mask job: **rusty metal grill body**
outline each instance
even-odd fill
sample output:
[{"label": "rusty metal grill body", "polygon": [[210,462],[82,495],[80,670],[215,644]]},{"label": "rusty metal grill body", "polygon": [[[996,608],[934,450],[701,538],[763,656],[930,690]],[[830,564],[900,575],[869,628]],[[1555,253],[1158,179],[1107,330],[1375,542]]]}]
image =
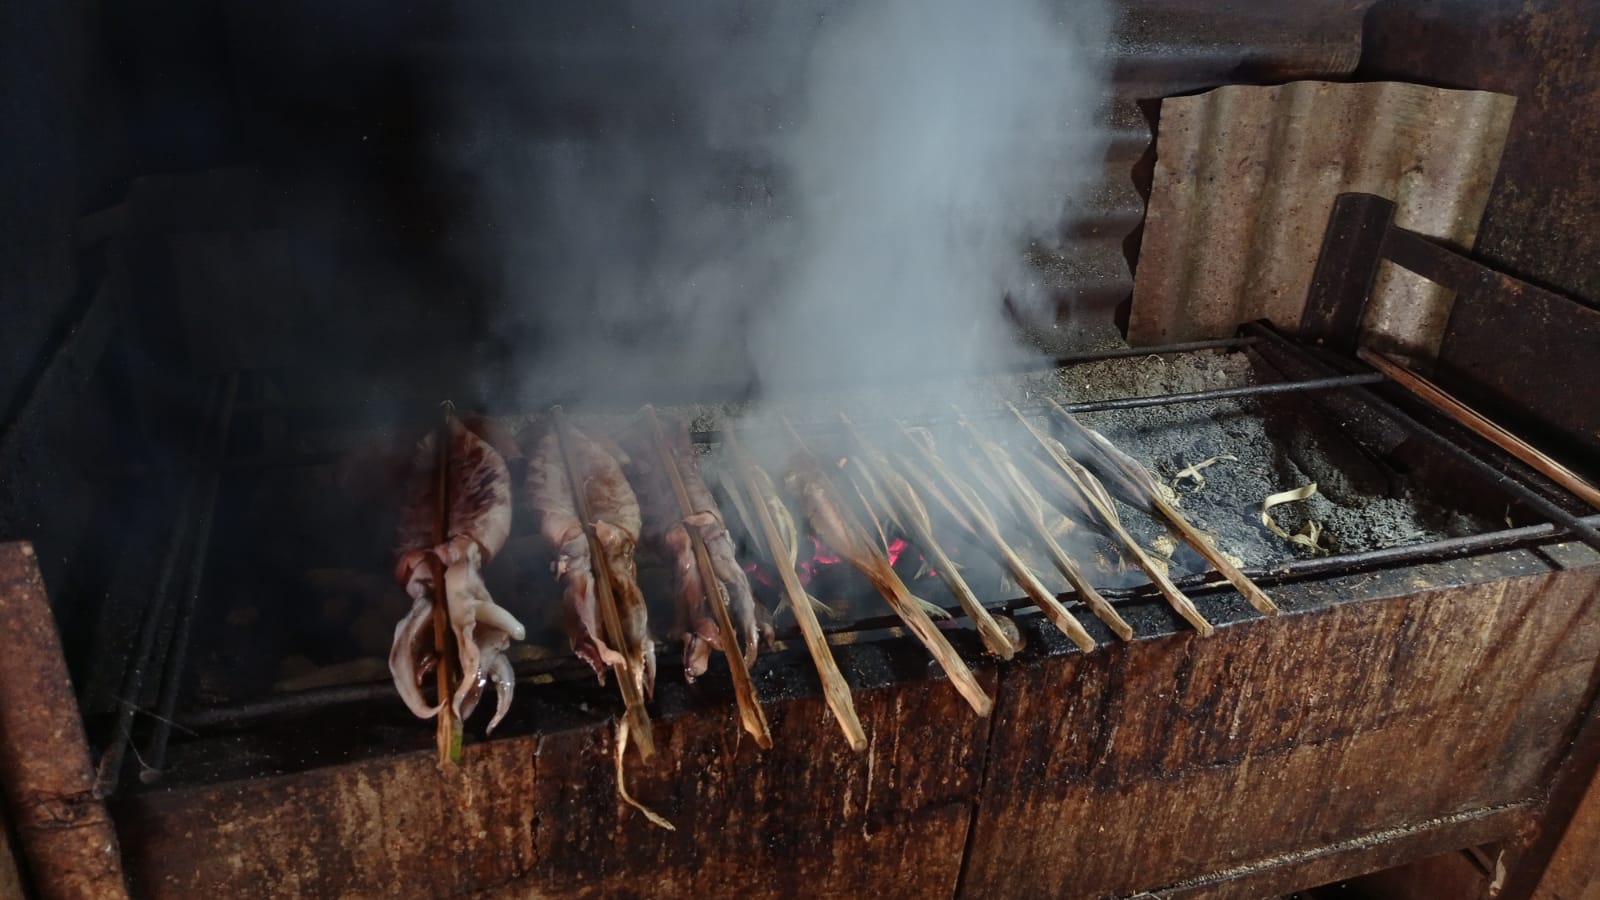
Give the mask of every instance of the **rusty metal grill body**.
[{"label": "rusty metal grill body", "polygon": [[[433,779],[428,735],[405,715],[386,680],[238,699],[216,706],[183,707],[177,699],[193,696],[194,622],[200,610],[226,608],[227,584],[208,577],[206,559],[226,482],[274,466],[330,465],[327,454],[228,457],[229,428],[251,427],[249,416],[274,416],[270,403],[239,407],[240,376],[228,376],[210,386],[211,424],[196,437],[196,468],[186,475],[153,593],[149,597],[114,716],[92,722],[101,741],[100,791],[112,796],[137,882],[153,894],[243,885],[235,879],[279,865],[264,858],[233,868],[182,863],[189,835],[198,839],[235,816],[271,833],[277,816],[297,815],[294,797],[325,790],[343,798],[348,779],[382,779],[398,790],[411,779]],[[1209,390],[1078,403],[1075,412],[1152,408],[1214,400],[1294,400],[1315,416],[1336,416],[1358,446],[1365,436],[1393,427],[1428,448],[1418,478],[1462,477],[1538,521],[1399,546],[1370,548],[1249,568],[1248,573],[1285,603],[1291,620],[1305,618],[1307,626],[1257,619],[1233,591],[1197,574],[1177,581],[1227,634],[1216,646],[1246,641],[1222,653],[1269,653],[1268,646],[1322,641],[1309,621],[1357,616],[1366,603],[1398,603],[1433,630],[1457,616],[1444,606],[1481,607],[1483,585],[1502,592],[1530,576],[1550,583],[1538,591],[1592,591],[1600,567],[1582,544],[1600,521],[1537,473],[1452,430],[1357,363],[1255,323],[1232,339],[1180,346],[1105,351],[1051,361],[1066,368],[1109,358],[1218,352],[1246,354],[1258,372],[1277,373],[1280,380]],[[1062,702],[1085,702],[1091,696],[1151,716],[1164,704],[1114,674],[1136,657],[1147,661],[1206,652],[1206,641],[1184,633],[1149,586],[1104,590],[1141,636],[1122,647],[1091,624],[1102,648],[1082,659],[1033,615],[1028,601],[993,598],[992,610],[1016,615],[1031,648],[1012,665],[977,664],[986,683],[998,682],[1002,704],[992,723],[978,720],[945,695],[949,685],[930,678],[925,659],[909,638],[872,637],[899,623],[885,612],[831,627],[868,638],[835,649],[877,727],[936,729],[950,740],[926,765],[963,768],[972,779],[946,812],[961,811],[964,839],[985,847],[1008,814],[1000,808],[1045,788],[1007,787],[996,766],[1051,773],[1060,763],[1019,739],[1037,732],[1012,704],[1025,702],[1006,690],[1051,691]],[[503,798],[468,816],[486,821],[525,808],[555,828],[611,828],[600,823],[623,819],[601,786],[613,696],[593,686],[585,670],[562,655],[520,666],[517,708],[495,741],[470,749],[466,778],[473,796],[495,791],[500,778],[535,794]],[[781,783],[768,780],[789,765],[817,766],[802,780],[824,794],[840,789],[827,773],[853,764],[825,715],[805,712],[820,703],[803,658],[796,650],[762,660],[756,686],[778,717],[773,730],[786,754],[746,759],[753,748],[739,746],[725,669],[716,668],[695,687],[665,678],[656,703],[663,726],[681,742],[666,751],[678,778],[694,781],[695,752],[709,739],[744,761],[717,777],[730,778],[716,802],[746,809],[768,833],[828,829],[828,822],[791,809],[789,822],[766,821]],[[638,873],[622,862],[616,877],[564,868],[538,851],[508,871],[491,867],[461,882],[483,889],[529,881],[554,890],[590,883],[602,891],[624,889]],[[1413,840],[1464,840],[1463,835],[1498,834],[1524,823],[1536,808],[1525,798],[1488,810],[1454,809],[1439,834],[1419,826]],[[533,770],[513,775],[530,758],[560,755],[584,786],[552,796],[530,786]],[[702,790],[651,773],[638,775],[670,815],[695,817]],[[371,889],[386,881],[364,858],[329,873],[318,889]],[[978,879],[1011,883],[969,847],[960,868],[963,893],[1007,893]],[[453,851],[462,861],[518,850],[497,843],[511,838],[491,829],[481,845],[470,840]],[[378,828],[386,841],[403,840],[411,826],[386,820],[381,824],[328,825],[342,842],[364,828]],[[1220,725],[1196,707],[1192,723],[1166,720],[1173,736],[1188,740]],[[1249,692],[1261,674],[1217,671],[1211,691]],[[1341,666],[1332,644],[1302,660],[1309,667]],[[662,846],[653,833],[619,821],[629,840]],[[1289,731],[1281,747],[1312,747],[1321,738]],[[1491,607],[1476,610],[1510,629],[1517,615]],[[276,855],[301,839],[284,833],[264,844]],[[968,659],[981,659],[976,641],[951,636]],[[900,784],[912,800],[924,803],[931,786]],[[1357,690],[1342,701],[1358,705],[1376,701]],[[1309,672],[1292,683],[1308,691],[1319,677]],[[892,714],[878,707],[885,696],[895,697]],[[716,432],[700,432],[697,441],[715,444]],[[766,771],[748,782],[735,772]],[[1569,610],[1576,617],[1590,614],[1582,603]],[[970,747],[983,745],[988,752],[971,759]],[[429,790],[455,791],[448,779]],[[906,825],[904,809],[889,818]],[[914,757],[896,765],[923,766]]]},{"label": "rusty metal grill body", "polygon": [[[1483,508],[1472,533],[1251,567],[1288,613],[1268,622],[1200,575],[1178,580],[1221,628],[1205,642],[1181,630],[1147,589],[1106,590],[1140,635],[1081,654],[1014,601],[994,597],[993,608],[1016,614],[1029,648],[1007,666],[981,659],[977,642],[954,638],[998,703],[992,720],[975,719],[907,639],[872,637],[895,620],[869,616],[835,627],[870,639],[837,647],[873,743],[861,757],[846,752],[800,656],[770,655],[759,680],[780,745],[765,755],[741,738],[721,670],[692,687],[667,678],[658,697],[663,766],[631,772],[633,792],[681,827],[669,836],[616,803],[610,723],[615,701],[560,658],[521,664],[524,686],[501,738],[471,747],[462,773],[440,779],[426,737],[380,679],[274,696],[263,691],[205,703],[207,622],[238,607],[224,551],[236,544],[237,482],[280,466],[332,465],[335,453],[255,453],[301,419],[405,430],[420,423],[351,401],[351,378],[287,402],[253,365],[274,366],[284,333],[256,334],[259,291],[179,293],[164,268],[181,232],[258,228],[212,202],[239,172],[232,150],[204,155],[114,132],[150,98],[111,91],[85,48],[99,24],[134,71],[166,73],[167,21],[97,21],[83,3],[0,9],[10,37],[0,65],[48,116],[20,117],[15,147],[39,147],[52,164],[0,188],[17,208],[0,243],[0,285],[22,299],[0,362],[0,523],[41,548],[0,547],[8,625],[24,593],[30,625],[43,622],[42,570],[86,725],[88,748],[46,715],[7,735],[9,756],[43,759],[52,749],[16,736],[51,731],[77,748],[46,765],[53,782],[17,792],[18,766],[7,764],[7,819],[33,876],[115,882],[100,796],[112,811],[129,880],[138,896],[595,896],[860,894],[1266,896],[1473,847],[1468,896],[1485,896],[1498,864],[1510,869],[1502,900],[1532,896],[1600,760],[1594,705],[1600,673],[1600,570],[1589,547],[1600,520],[1547,480],[1437,416],[1351,358],[1253,324],[1231,339],[1063,357],[1062,368],[1111,357],[1223,352],[1249,355],[1263,380],[1250,386],[1079,403],[1080,412],[1295,399],[1369,455],[1393,458]],[[1068,229],[1051,278],[1064,310],[1098,321],[1128,292],[1153,158],[1153,98],[1233,83],[1380,77],[1515,94],[1520,105],[1477,245],[1487,260],[1593,303],[1597,273],[1591,64],[1600,25],[1590,3],[1428,0],[1236,5],[1130,0],[1118,4],[1102,187]],[[239,102],[227,141],[293,169],[296,137],[338,118],[338,141],[383,132],[398,110],[362,93],[364,58],[339,35],[298,52],[220,55],[202,79]],[[1560,391],[1551,357],[1579,334],[1508,309],[1475,322],[1476,338],[1440,363],[1462,390],[1490,371],[1481,399],[1530,437],[1569,439],[1595,407]],[[407,256],[448,217],[434,202],[451,187],[410,180],[403,135],[330,177],[374,177],[351,192],[393,200],[398,219],[360,237]],[[217,43],[302,49],[298,8],[229,3],[197,33]],[[501,63],[460,45],[423,62],[493,81]],[[287,322],[362,319],[359,299],[330,310],[277,295]],[[130,447],[163,446],[181,433],[184,465],[125,462]],[[297,80],[340,88],[336,113],[293,92]],[[1494,352],[1500,336],[1522,334],[1547,349],[1529,359]],[[12,661],[60,691],[62,668],[44,657]],[[398,20],[398,40],[435,36],[426,14]],[[735,399],[693,384],[656,402]],[[563,64],[603,69],[615,61],[583,47]],[[386,397],[423,419],[439,396]],[[520,397],[490,412],[525,412],[558,397]],[[333,340],[297,346],[298,361],[339,352]],[[126,186],[124,206],[72,224]],[[406,384],[414,393],[446,382],[435,370]],[[62,112],[111,111],[76,129]],[[72,33],[84,46],[67,53],[45,37]],[[211,170],[191,179],[147,174],[199,166]],[[318,285],[357,299],[355,278]],[[281,186],[263,179],[241,209]],[[299,387],[340,372],[310,367]],[[1583,846],[1576,871],[1594,871]]]}]

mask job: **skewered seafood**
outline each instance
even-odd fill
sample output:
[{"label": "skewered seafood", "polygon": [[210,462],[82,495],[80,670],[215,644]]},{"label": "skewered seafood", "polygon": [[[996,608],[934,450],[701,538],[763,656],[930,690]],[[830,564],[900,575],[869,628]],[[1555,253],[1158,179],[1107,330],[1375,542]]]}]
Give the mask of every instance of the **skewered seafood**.
[{"label": "skewered seafood", "polygon": [[[734,544],[712,494],[700,474],[687,430],[678,422],[669,420],[662,432],[694,512],[684,517],[670,474],[666,470],[649,423],[642,423],[628,434],[629,474],[637,489],[643,516],[643,539],[669,563],[684,646],[684,671],[690,682],[706,671],[711,649],[723,649],[721,633],[709,604],[720,601],[723,591],[748,663],[755,657],[763,630],[748,580],[737,559]],[[723,590],[703,582],[689,531],[694,528],[704,543],[713,571]],[[764,628],[770,641],[771,626]]]},{"label": "skewered seafood", "polygon": [[[512,640],[524,638],[523,625],[491,599],[479,571],[498,553],[510,533],[512,510],[510,477],[504,460],[486,441],[454,417],[449,418],[446,470],[441,478],[437,435],[429,434],[416,450],[397,535],[395,577],[414,602],[411,610],[396,627],[389,663],[396,687],[409,708],[419,717],[431,718],[440,712],[444,697],[431,707],[421,691],[422,680],[439,663],[432,620],[435,599],[442,586],[450,627],[463,677],[450,700],[454,714],[463,719],[471,714],[487,684],[493,682],[498,696],[490,730],[506,715],[514,688],[514,674],[506,652]],[[443,541],[438,541],[442,487],[445,492]]]},{"label": "skewered seafood", "polygon": [[563,621],[575,653],[591,667],[603,683],[606,667],[617,666],[636,673],[637,685],[648,696],[654,686],[654,650],[648,631],[646,604],[638,584],[634,549],[641,530],[641,506],[621,467],[629,458],[613,441],[588,435],[573,426],[569,432],[573,461],[604,558],[599,561],[611,578],[623,632],[622,647],[614,647],[605,639],[594,580],[597,574],[589,542],[575,506],[574,491],[563,460],[559,436],[553,429],[542,436],[527,465],[526,488],[529,504],[539,517],[539,531],[558,552],[554,573],[563,586]]},{"label": "skewered seafood", "polygon": [[853,520],[839,497],[838,490],[823,471],[795,431],[785,421],[786,429],[796,449],[783,479],[790,492],[799,497],[808,522],[819,537],[866,577],[889,603],[899,617],[936,658],[956,688],[979,715],[988,715],[994,704],[922,607],[926,602],[913,596],[894,570],[880,547],[874,544],[862,525]]},{"label": "skewered seafood", "polygon": [[1002,659],[1011,659],[1017,647],[984,607],[959,572],[957,565],[946,553],[935,536],[933,524],[926,507],[908,480],[893,468],[885,453],[868,444],[846,416],[841,414],[840,418],[857,449],[856,471],[867,483],[866,490],[874,494],[890,513],[897,527],[911,535],[921,548],[925,556],[932,560],[941,578],[975,624],[986,647]]}]

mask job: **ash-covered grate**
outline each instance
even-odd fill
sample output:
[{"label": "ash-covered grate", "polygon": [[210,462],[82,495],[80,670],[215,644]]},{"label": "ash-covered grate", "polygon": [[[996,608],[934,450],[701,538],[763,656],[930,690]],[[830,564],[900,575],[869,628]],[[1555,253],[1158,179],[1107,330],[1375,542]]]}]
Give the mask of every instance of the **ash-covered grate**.
[{"label": "ash-covered grate", "polygon": [[[1576,522],[1575,505],[1532,472],[1424,424],[1366,388],[1384,377],[1311,351],[1261,326],[1249,326],[1240,338],[1161,348],[1118,348],[1056,360],[1045,369],[991,375],[962,386],[963,409],[977,428],[998,420],[1009,402],[1028,412],[1059,401],[1138,460],[1174,491],[1185,514],[1263,586],[1552,542]],[[394,627],[409,603],[389,578],[392,529],[387,462],[421,432],[413,428],[319,428],[320,415],[297,420],[293,403],[236,403],[237,379],[217,383],[214,427],[201,443],[219,455],[195,471],[145,620],[150,639],[139,643],[122,708],[148,709],[153,696],[160,716],[114,715],[99,718],[105,791],[126,762],[151,781],[165,769],[169,742],[232,735],[243,747],[256,725],[347,708],[377,719],[392,743],[338,747],[337,759],[427,740],[393,695],[386,658]],[[543,709],[584,693],[593,676],[571,658],[559,621],[551,552],[524,521],[485,576],[495,597],[529,627],[528,639],[512,652],[522,693]],[[899,416],[936,430],[952,427],[948,385],[915,385],[814,395],[781,410],[824,460],[847,454],[839,412],[870,433]],[[821,543],[803,543],[807,587],[841,614],[822,622],[833,643],[912,641],[875,592]],[[1165,559],[1174,581],[1208,617],[1227,622],[1247,610],[1239,596],[1152,516],[1121,503],[1121,518],[1137,542]],[[1091,582],[1142,634],[1174,628],[1178,620],[1138,569],[1090,565]],[[960,607],[921,554],[902,542],[894,568],[917,593],[953,615],[943,628],[963,648],[978,647]],[[662,406],[692,423],[706,477],[715,486],[723,463],[722,430],[746,411],[730,406]],[[991,614],[1027,618],[1036,607],[992,561],[974,555],[963,572]],[[1315,482],[1315,495],[1272,512],[1290,533],[1317,522],[1321,552],[1283,540],[1260,523],[1264,497]],[[763,652],[753,675],[763,697],[788,689],[763,679],[763,670],[805,653],[792,618],[777,621],[778,652]],[[642,557],[640,579],[655,623],[672,622],[668,572]],[[779,585],[756,564],[752,541],[723,503],[759,599],[770,610],[778,605]],[[1111,637],[1059,579],[1050,585],[1099,642]],[[1397,453],[1420,434],[1446,452]],[[1177,473],[1216,457],[1228,457],[1200,470],[1204,483]],[[225,438],[230,429],[259,436],[252,447]],[[717,663],[702,681],[725,685],[728,671]],[[1463,474],[1499,491],[1462,491]],[[506,413],[498,421],[515,429],[531,416]],[[1545,524],[1519,524],[1531,514],[1548,519]],[[661,678],[682,679],[668,664]],[[513,715],[511,729],[531,727]]]}]

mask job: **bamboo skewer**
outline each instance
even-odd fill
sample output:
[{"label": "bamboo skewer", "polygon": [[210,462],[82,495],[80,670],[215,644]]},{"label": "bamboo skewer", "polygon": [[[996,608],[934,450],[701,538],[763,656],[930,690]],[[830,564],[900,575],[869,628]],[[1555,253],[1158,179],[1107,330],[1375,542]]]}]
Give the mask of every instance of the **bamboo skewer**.
[{"label": "bamboo skewer", "polygon": [[1166,571],[1155,563],[1121,524],[1119,516],[1107,502],[1109,498],[1091,488],[1088,480],[1094,476],[1065,454],[1017,410],[1015,406],[1008,403],[1008,407],[1015,417],[1029,432],[1048,455],[1055,460],[1068,477],[1072,486],[1081,496],[1104,526],[1133,558],[1172,607],[1204,637],[1214,634],[1214,627],[1198,610],[1193,603],[1170,579]]},{"label": "bamboo skewer", "polygon": [[958,600],[990,652],[1008,661],[1015,655],[1016,647],[976,596],[933,534],[932,524],[926,509],[908,482],[881,461],[879,451],[869,445],[844,413],[840,413],[840,419],[859,453],[858,458],[880,485],[884,485],[887,498],[896,512],[896,518],[932,561],[941,578]]},{"label": "bamboo skewer", "polygon": [[1115,483],[1136,495],[1129,500],[1136,505],[1148,505],[1168,521],[1185,541],[1243,595],[1250,604],[1264,615],[1275,615],[1280,611],[1275,603],[1247,576],[1230,561],[1162,495],[1153,478],[1143,466],[1113,446],[1101,436],[1085,427],[1055,401],[1047,398],[1047,403],[1063,424],[1073,431],[1076,437],[1099,454],[1104,463],[1120,476]]},{"label": "bamboo skewer", "polygon": [[630,648],[624,632],[612,587],[610,570],[604,563],[604,549],[595,531],[587,498],[572,449],[568,423],[561,406],[551,408],[557,438],[574,500],[574,509],[586,535],[589,546],[596,593],[607,641],[620,650],[629,663],[620,667],[618,680],[633,738],[643,759],[648,760],[654,753],[653,733],[639,682],[642,673],[634,673]]},{"label": "bamboo skewer", "polygon": [[[747,662],[740,647],[739,633],[735,628],[728,607],[727,591],[714,569],[702,536],[698,529],[685,525],[704,589],[711,594],[710,601],[722,639],[723,651],[728,660],[743,727],[763,749],[771,749],[773,743],[768,724],[751,680]],[[681,513],[685,519],[696,513],[664,430],[652,405],[646,405],[643,410],[651,429],[660,457],[662,466],[669,478]]]},{"label": "bamboo skewer", "polygon": [[[437,553],[431,553],[430,563],[435,581],[433,605],[434,644],[436,656],[436,687],[439,706],[436,727],[436,744],[440,768],[461,764],[464,725],[455,713],[453,702],[455,674],[460,667],[458,651],[454,644],[446,592],[446,568]],[[437,515],[434,523],[433,544],[436,549],[448,540],[450,446],[452,442],[453,405],[446,400],[442,422],[435,431],[435,451]]]},{"label": "bamboo skewer", "polygon": [[793,566],[781,562],[789,558],[783,540],[761,493],[754,461],[749,457],[730,428],[724,432],[724,442],[741,474],[755,507],[754,516],[764,537],[773,562],[821,681],[825,700],[839,724],[852,750],[858,752],[866,750],[867,740],[854,707],[851,690],[837,666],[826,638],[806,591],[799,581]]},{"label": "bamboo skewer", "polygon": [[790,422],[785,417],[782,424],[796,449],[814,469],[818,488],[824,492],[844,532],[836,537],[847,546],[832,547],[868,578],[900,618],[925,646],[944,670],[957,690],[980,716],[988,716],[994,704],[971,671],[896,573],[881,549],[875,545],[844,504],[836,489]]},{"label": "bamboo skewer", "polygon": [[[1002,562],[1025,592],[1055,625],[1085,652],[1092,652],[1096,646],[1094,639],[1051,591],[1041,583],[1004,538],[992,514],[972,492],[949,473],[931,450],[920,443],[902,423],[897,422],[905,441],[913,446],[932,472],[937,472],[945,480],[948,491],[963,508],[974,530],[993,545]],[[931,481],[932,475],[922,471],[908,460],[901,460],[907,474],[920,481]]]},{"label": "bamboo skewer", "polygon": [[1087,579],[1081,570],[1060,545],[1044,521],[1042,508],[1038,504],[1037,490],[999,453],[997,448],[976,431],[958,408],[956,414],[958,424],[978,448],[1003,482],[1009,482],[1021,520],[1027,524],[1044,546],[1051,561],[1094,614],[1123,640],[1131,640],[1134,635],[1133,629]]},{"label": "bamboo skewer", "polygon": [[1460,401],[1427,379],[1409,370],[1382,353],[1362,348],[1356,352],[1359,357],[1398,384],[1458,422],[1553,480],[1595,508],[1600,510],[1600,490],[1579,475]]}]

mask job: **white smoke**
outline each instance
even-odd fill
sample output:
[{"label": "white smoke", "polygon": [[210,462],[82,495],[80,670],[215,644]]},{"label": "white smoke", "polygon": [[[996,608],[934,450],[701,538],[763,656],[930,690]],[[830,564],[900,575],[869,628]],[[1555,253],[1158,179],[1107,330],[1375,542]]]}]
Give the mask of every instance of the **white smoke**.
[{"label": "white smoke", "polygon": [[[769,397],[805,388],[977,370],[1019,351],[1001,313],[1004,296],[1023,309],[1049,305],[1026,258],[1030,240],[1053,244],[1073,197],[1099,169],[1104,138],[1096,112],[1103,93],[1097,59],[1108,29],[1099,5],[1035,0],[822,0],[774,4],[705,0],[692,4],[634,4],[625,21],[581,32],[625,65],[517,69],[503,82],[446,92],[457,152],[450,161],[481,188],[482,210],[473,244],[477,265],[499,270],[504,310],[495,340],[513,345],[525,397],[547,395],[555,384],[615,388],[664,382],[735,384],[755,378]],[[565,129],[528,125],[565,104],[588,110],[585,126]],[[584,61],[584,47],[557,46],[557,57]]]},{"label": "white smoke", "polygon": [[805,106],[775,149],[793,172],[800,236],[785,289],[755,335],[764,380],[779,390],[845,374],[858,382],[875,383],[905,374],[974,372],[1018,350],[1001,313],[1005,294],[1022,306],[1042,305],[1037,276],[1024,257],[1029,240],[1046,237],[1062,220],[1069,197],[1096,168],[1100,143],[1094,113],[1099,94],[1080,39],[1036,0],[973,3],[960,0],[869,0],[847,11],[822,32],[805,69]]}]

